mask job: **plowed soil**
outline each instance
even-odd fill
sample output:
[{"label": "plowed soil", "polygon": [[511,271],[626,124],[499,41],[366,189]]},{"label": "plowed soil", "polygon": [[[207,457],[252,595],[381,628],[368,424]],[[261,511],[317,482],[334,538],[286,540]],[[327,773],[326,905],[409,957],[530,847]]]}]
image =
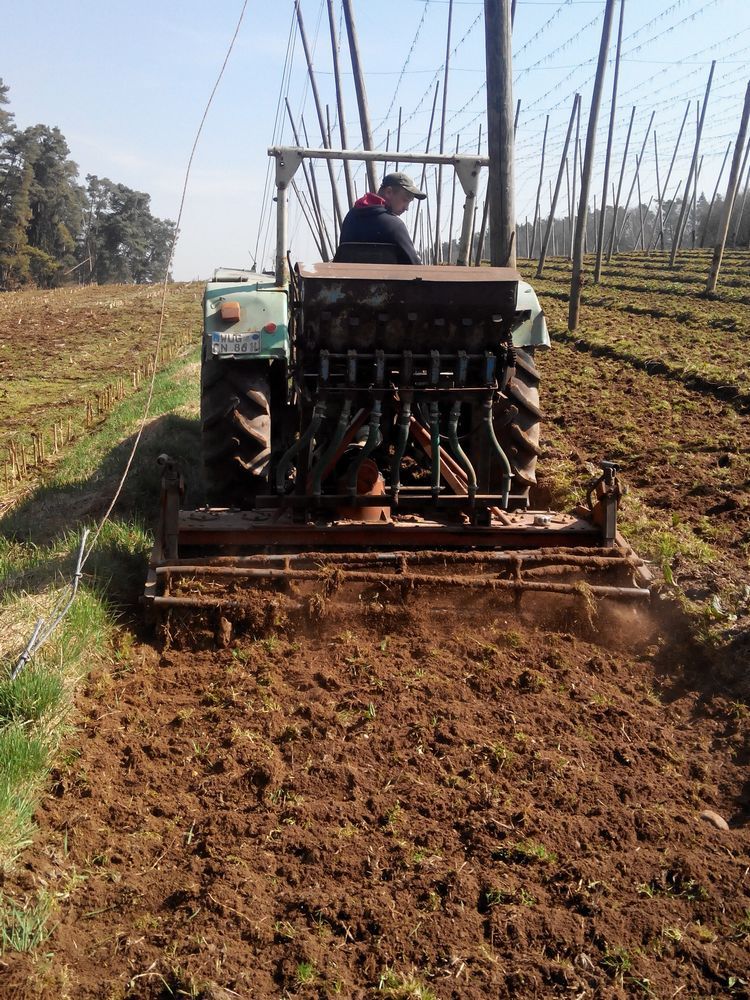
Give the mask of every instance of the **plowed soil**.
[{"label": "plowed soil", "polygon": [[[265,626],[231,634],[224,623],[175,622],[156,639],[126,619],[114,667],[94,673],[78,696],[75,725],[38,813],[39,834],[1,889],[16,900],[46,892],[53,902],[50,937],[33,953],[0,956],[2,994],[16,998],[361,998],[660,998],[750,997],[750,718],[748,551],[750,544],[750,441],[747,407],[710,387],[712,331],[702,331],[697,304],[689,338],[677,322],[631,311],[641,278],[658,306],[659,285],[668,279],[685,284],[685,310],[692,308],[705,263],[697,254],[676,272],[651,274],[652,264],[624,260],[606,276],[608,303],[585,308],[576,343],[563,330],[564,297],[543,299],[555,343],[548,357],[540,357],[546,418],[537,505],[568,508],[603,457],[619,460],[631,492],[623,502],[623,531],[667,578],[651,621],[628,612],[593,618],[585,605],[563,620],[522,618],[501,607],[488,611],[459,593],[448,610],[434,602],[364,601],[354,615],[291,622],[273,607]],[[680,346],[667,372],[643,369],[655,323]],[[613,330],[626,330],[630,351],[603,356],[592,349]],[[725,275],[735,297],[749,293],[746,267],[737,254],[736,277]],[[564,263],[544,280],[564,292]],[[742,387],[744,355],[726,383]],[[689,622],[673,606],[685,598],[693,603]],[[691,372],[679,368],[692,341]]]},{"label": "plowed soil", "polygon": [[[746,732],[737,690],[718,686],[694,649],[655,642],[634,654],[610,651],[570,633],[520,630],[507,618],[466,626],[460,614],[437,620],[427,611],[360,617],[359,625],[326,623],[234,639],[217,649],[212,634],[192,636],[190,650],[140,645],[123,649],[119,670],[93,676],[79,704],[82,724],[42,806],[40,847],[27,855],[18,885],[43,886],[65,898],[46,949],[55,960],[5,955],[7,985],[17,997],[312,996],[454,998],[576,996],[745,996],[750,902]],[[728,831],[699,816],[705,809],[727,819]],[[640,622],[626,618],[620,628],[633,635]]]}]

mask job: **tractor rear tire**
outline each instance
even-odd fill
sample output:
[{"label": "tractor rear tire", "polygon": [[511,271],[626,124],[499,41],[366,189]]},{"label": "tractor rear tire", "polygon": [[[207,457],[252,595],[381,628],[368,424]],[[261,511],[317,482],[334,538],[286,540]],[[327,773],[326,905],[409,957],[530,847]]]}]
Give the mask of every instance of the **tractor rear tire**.
[{"label": "tractor rear tire", "polygon": [[227,360],[204,357],[201,373],[201,416],[204,471],[208,500],[212,505],[244,507],[252,504],[256,495],[267,487],[271,453],[271,425],[269,376],[267,363]]},{"label": "tractor rear tire", "polygon": [[515,348],[516,368],[506,392],[517,412],[510,422],[497,429],[497,437],[509,460],[514,476],[511,488],[512,494],[528,496],[532,487],[536,486],[536,465],[541,449],[539,444],[542,413],[539,406],[539,385],[541,376],[534,363],[534,347]]}]

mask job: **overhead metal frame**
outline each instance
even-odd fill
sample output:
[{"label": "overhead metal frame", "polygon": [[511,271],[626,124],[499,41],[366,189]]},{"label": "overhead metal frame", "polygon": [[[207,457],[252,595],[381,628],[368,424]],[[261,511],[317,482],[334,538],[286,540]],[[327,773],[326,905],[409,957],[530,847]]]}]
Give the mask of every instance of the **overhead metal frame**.
[{"label": "overhead metal frame", "polygon": [[[340,150],[277,146],[268,149],[268,155],[274,157],[276,162],[277,215],[276,286],[285,287],[289,284],[288,245],[288,190],[292,180],[304,159],[355,161],[368,163],[393,161],[393,153],[364,150]],[[464,205],[457,264],[468,267],[470,255],[469,250],[478,186],[478,181],[481,168],[489,165],[489,158],[476,155],[451,155],[408,153],[398,152],[398,163],[434,164],[454,167],[466,197]]]}]

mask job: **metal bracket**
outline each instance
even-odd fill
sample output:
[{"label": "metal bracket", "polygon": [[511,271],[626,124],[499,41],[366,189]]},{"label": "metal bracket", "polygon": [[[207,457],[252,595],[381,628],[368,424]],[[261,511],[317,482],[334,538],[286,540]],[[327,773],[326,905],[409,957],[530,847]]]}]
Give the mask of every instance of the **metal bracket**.
[{"label": "metal bracket", "polygon": [[457,176],[465,194],[470,197],[475,196],[477,192],[478,183],[478,179],[482,164],[480,160],[475,157],[469,156],[455,156],[453,159]]},{"label": "metal bracket", "polygon": [[604,546],[610,548],[615,546],[617,542],[617,512],[622,493],[617,475],[619,467],[615,462],[601,461],[602,475],[597,479],[592,481],[587,491],[587,504],[592,513],[594,521],[602,528]]},{"label": "metal bracket", "polygon": [[276,153],[275,157],[276,163],[276,185],[278,190],[284,190],[288,187],[301,164],[303,159],[302,155],[294,148],[285,148]]},{"label": "metal bracket", "polygon": [[157,464],[163,469],[161,483],[161,522],[159,528],[162,553],[162,558],[173,559],[178,558],[179,514],[181,501],[185,493],[184,481],[176,461],[167,454],[161,454],[157,459]]}]

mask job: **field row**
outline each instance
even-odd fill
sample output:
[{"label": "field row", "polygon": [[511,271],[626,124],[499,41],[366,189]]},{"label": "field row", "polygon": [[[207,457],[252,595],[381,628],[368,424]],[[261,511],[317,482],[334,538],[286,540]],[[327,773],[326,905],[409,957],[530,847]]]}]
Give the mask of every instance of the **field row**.
[{"label": "field row", "polygon": [[86,432],[151,375],[155,359],[158,366],[170,360],[181,348],[198,342],[200,335],[199,285],[169,286],[160,355],[154,358],[161,303],[161,289],[139,286],[79,287],[43,292],[5,293],[0,299],[0,463],[3,467],[0,491],[8,495],[33,474],[33,470]]},{"label": "field row", "polygon": [[[747,342],[750,335],[750,307],[740,301],[722,298],[718,301],[711,301],[694,294],[671,294],[644,290],[637,293],[621,288],[587,284],[583,290],[581,321],[574,338],[591,348],[697,389],[714,393],[721,398],[734,398],[739,407],[750,404],[750,367],[748,363]],[[570,266],[561,262],[538,280],[528,276],[538,293],[554,335],[566,337],[570,275]],[[745,273],[744,288],[750,294],[750,273]]]}]

